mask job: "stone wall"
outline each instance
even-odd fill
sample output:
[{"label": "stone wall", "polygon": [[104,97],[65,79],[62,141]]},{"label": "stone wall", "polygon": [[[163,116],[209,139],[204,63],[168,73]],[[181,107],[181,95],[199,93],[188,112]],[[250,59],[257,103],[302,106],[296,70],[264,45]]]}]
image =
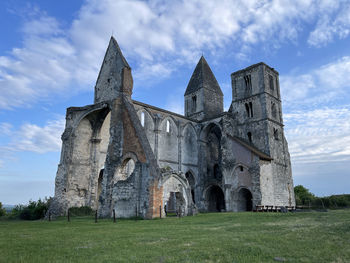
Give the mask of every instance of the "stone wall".
[{"label": "stone wall", "polygon": [[[236,211],[251,210],[257,205],[295,205],[290,159],[287,142],[284,136],[282,112],[278,79],[278,72],[263,63],[256,64],[232,74],[232,89],[233,99],[229,112],[223,113],[222,93],[204,57],[200,61],[210,74],[210,78],[206,80],[200,72],[196,75],[201,87],[188,86],[191,91],[185,97],[185,111],[187,117],[136,101],[131,100],[133,82],[130,68],[122,54],[116,41],[112,38],[106,53],[95,88],[95,104],[82,107],[74,107],[67,109],[65,130],[62,136],[62,150],[55,183],[55,197],[50,208],[53,214],[63,215],[69,207],[86,205],[98,210],[100,217],[111,217],[114,209],[118,217],[127,217],[140,216],[144,218],[152,218],[164,216],[164,206],[169,200],[170,193],[174,193],[178,201],[178,207],[184,215],[193,214],[197,209],[201,211]],[[193,107],[193,96],[196,96],[196,108]]]}]

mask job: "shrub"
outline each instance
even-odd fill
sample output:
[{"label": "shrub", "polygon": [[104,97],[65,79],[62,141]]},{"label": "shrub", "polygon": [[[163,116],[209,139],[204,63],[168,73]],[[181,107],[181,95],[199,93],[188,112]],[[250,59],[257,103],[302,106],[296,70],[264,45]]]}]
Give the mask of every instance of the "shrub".
[{"label": "shrub", "polygon": [[301,185],[299,185],[294,187],[294,191],[297,205],[308,205],[310,201],[312,204],[315,199],[315,195],[311,193],[308,189]]},{"label": "shrub", "polygon": [[6,210],[2,207],[2,203],[0,201],[0,217],[6,215]]},{"label": "shrub", "polygon": [[10,219],[34,220],[35,220],[44,218],[45,214],[48,209],[51,199],[51,198],[47,199],[46,197],[44,200],[39,199],[38,201],[33,201],[31,200],[27,206],[20,205],[16,205],[14,209],[11,212],[9,216]]},{"label": "shrub", "polygon": [[298,205],[310,205],[315,208],[343,208],[350,207],[350,194],[336,195],[327,196],[323,197],[318,197],[313,194],[306,188],[301,185],[299,185],[294,187],[295,197],[297,206]]}]

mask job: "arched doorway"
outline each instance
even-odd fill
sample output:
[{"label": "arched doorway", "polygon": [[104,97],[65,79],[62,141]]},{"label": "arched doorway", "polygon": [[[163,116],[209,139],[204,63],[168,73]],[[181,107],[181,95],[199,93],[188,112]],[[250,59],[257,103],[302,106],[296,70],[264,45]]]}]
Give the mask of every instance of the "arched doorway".
[{"label": "arched doorway", "polygon": [[206,143],[206,147],[200,153],[200,157],[206,166],[207,172],[206,179],[208,180],[215,181],[215,184],[221,184],[222,176],[221,177],[220,164],[222,159],[221,146],[221,140],[222,134],[221,129],[219,125],[215,123],[210,123],[202,130],[200,138]]},{"label": "arched doorway", "polygon": [[218,212],[225,211],[225,199],[224,194],[222,190],[219,186],[213,185],[215,186],[212,186],[207,190],[206,199],[208,207],[207,211],[208,210],[210,212]]},{"label": "arched doorway", "polygon": [[169,198],[165,203],[165,208],[164,208],[167,214],[167,216],[169,216],[177,214],[184,215],[186,203],[185,198],[184,198],[182,193],[180,192],[170,192]]},{"label": "arched doorway", "polygon": [[99,199],[100,196],[102,191],[102,185],[104,170],[104,168],[100,170],[97,183],[96,199],[96,207],[98,207]]},{"label": "arched doorway", "polygon": [[191,190],[191,194],[193,203],[195,203],[195,191],[194,193],[195,185],[195,180],[193,175],[189,170],[185,175],[186,178],[190,186]]},{"label": "arched doorway", "polygon": [[252,196],[251,192],[247,189],[245,188],[243,188],[239,191],[238,196],[238,211],[252,211]]}]

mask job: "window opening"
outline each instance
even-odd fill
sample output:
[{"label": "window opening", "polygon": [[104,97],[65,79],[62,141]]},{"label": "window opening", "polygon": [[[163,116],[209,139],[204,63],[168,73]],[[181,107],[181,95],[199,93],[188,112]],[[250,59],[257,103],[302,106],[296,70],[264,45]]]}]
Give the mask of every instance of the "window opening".
[{"label": "window opening", "polygon": [[246,88],[251,88],[251,75],[248,75],[244,76],[244,77]]},{"label": "window opening", "polygon": [[275,129],[273,129],[274,134],[274,138],[275,140],[279,140],[279,136],[278,129],[273,128]]},{"label": "window opening", "polygon": [[251,82],[251,75],[248,75],[244,76],[245,84],[246,88],[250,94],[251,92],[252,85]]},{"label": "window opening", "polygon": [[272,103],[271,108],[271,113],[273,118],[276,118],[277,116],[277,112],[275,103]]},{"label": "window opening", "polygon": [[129,177],[133,172],[135,168],[135,163],[133,159],[129,159],[124,165],[124,167],[122,169],[122,173],[125,178]]},{"label": "window opening", "polygon": [[274,90],[274,85],[273,76],[271,75],[269,75],[269,84],[270,90],[274,91],[272,90]]},{"label": "window opening", "polygon": [[249,102],[250,113],[250,117],[253,117],[253,111],[252,102]]},{"label": "window opening", "polygon": [[248,132],[247,134],[249,142],[252,142],[252,136],[251,132]]},{"label": "window opening", "polygon": [[248,103],[245,103],[246,112],[248,117],[250,117],[250,111]]},{"label": "window opening", "polygon": [[192,112],[195,112],[196,110],[196,96],[193,96],[192,99]]},{"label": "window opening", "polygon": [[170,133],[170,122],[168,119],[166,122],[166,132],[169,133]]},{"label": "window opening", "polygon": [[141,112],[141,124],[144,128],[145,122],[145,113],[143,112]]}]

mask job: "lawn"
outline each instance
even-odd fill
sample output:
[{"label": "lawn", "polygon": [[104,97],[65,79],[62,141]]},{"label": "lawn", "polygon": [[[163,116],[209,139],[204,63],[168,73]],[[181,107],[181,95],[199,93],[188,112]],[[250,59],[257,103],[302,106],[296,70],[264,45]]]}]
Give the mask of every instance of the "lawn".
[{"label": "lawn", "polygon": [[45,221],[0,221],[0,262],[163,262],[280,262],[350,262],[350,209],[325,212],[277,213],[219,213],[201,214],[191,217],[148,220],[117,220],[117,224],[105,219],[95,223],[93,218],[71,218],[71,222],[67,222],[64,218],[51,222]]}]

